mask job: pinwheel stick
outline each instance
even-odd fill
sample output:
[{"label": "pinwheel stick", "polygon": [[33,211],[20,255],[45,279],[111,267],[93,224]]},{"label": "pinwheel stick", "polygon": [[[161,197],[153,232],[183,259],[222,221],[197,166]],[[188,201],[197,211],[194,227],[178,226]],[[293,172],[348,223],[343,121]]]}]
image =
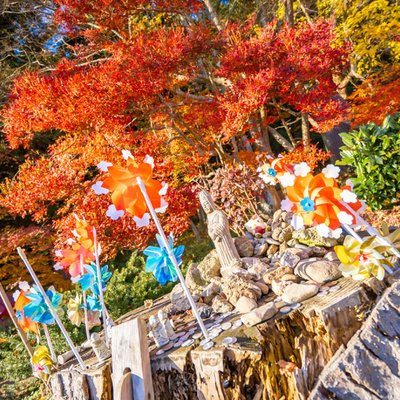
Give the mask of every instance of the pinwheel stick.
[{"label": "pinwheel stick", "polygon": [[[346,224],[342,224],[343,229],[352,236],[360,243],[362,243],[364,242],[362,238],[349,226]],[[386,272],[387,272],[390,274],[394,273],[392,271],[387,265],[384,264],[382,265]],[[374,251],[374,253],[378,253],[379,254],[377,251]]]},{"label": "pinwheel stick", "polygon": [[102,285],[101,271],[99,257],[99,250],[97,240],[97,234],[96,229],[97,228],[93,227],[93,234],[95,259],[98,285],[99,289],[99,297],[102,309],[102,315],[104,331],[104,337],[106,346],[109,348],[109,339],[107,319],[107,315],[108,315],[104,301]]},{"label": "pinwheel stick", "polygon": [[[82,290],[82,294],[84,309],[84,319],[85,327],[86,337],[89,342],[90,339],[90,332],[88,322],[87,300],[86,297],[86,291]],[[82,274],[84,270],[84,268],[83,257],[81,254],[80,259],[80,263]]]},{"label": "pinwheel stick", "polygon": [[42,326],[46,339],[51,356],[52,359],[54,364],[57,364],[57,358],[52,341],[51,340],[50,334],[48,328],[46,324],[42,324]]},{"label": "pinwheel stick", "polygon": [[155,211],[142,180],[140,177],[137,177],[137,182],[140,189],[144,197],[152,217],[166,249],[169,257],[174,266],[184,291],[188,299],[191,306],[193,312],[198,322],[202,332],[205,338],[208,339],[208,334],[197,308],[188,288],[187,288],[185,280],[180,269],[177,261],[175,256],[170,247],[167,239],[160,222]]},{"label": "pinwheel stick", "polygon": [[87,306],[86,291],[82,291],[83,295],[82,294],[83,299],[84,311],[84,319],[85,327],[86,337],[89,342],[90,338],[90,332],[88,322],[88,313]]},{"label": "pinwheel stick", "polygon": [[56,311],[53,307],[51,302],[41,284],[37,276],[29,262],[23,250],[18,246],[17,251],[29,272],[33,280],[37,286],[45,302],[62,333],[68,344],[75,356],[81,368],[84,370],[86,369],[86,366],[70,337],[61,320]]},{"label": "pinwheel stick", "polygon": [[360,224],[365,225],[368,233],[372,236],[375,236],[381,240],[385,245],[390,246],[390,250],[393,254],[399,258],[400,258],[400,253],[389,240],[381,235],[377,229],[372,226],[363,218],[356,212],[344,202],[340,203],[358,220]]}]

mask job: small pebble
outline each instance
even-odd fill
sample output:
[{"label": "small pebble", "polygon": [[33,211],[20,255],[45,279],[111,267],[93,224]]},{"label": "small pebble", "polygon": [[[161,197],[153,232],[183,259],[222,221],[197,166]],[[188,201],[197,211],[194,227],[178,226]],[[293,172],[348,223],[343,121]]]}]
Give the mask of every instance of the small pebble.
[{"label": "small pebble", "polygon": [[293,309],[289,306],[285,306],[281,308],[280,311],[281,313],[286,314],[288,313]]},{"label": "small pebble", "polygon": [[200,332],[196,333],[191,337],[194,339],[199,339],[203,334]]},{"label": "small pebble", "polygon": [[203,349],[205,350],[209,350],[210,349],[214,346],[214,342],[210,341],[208,342],[203,345]]},{"label": "small pebble", "polygon": [[340,290],[340,287],[336,286],[335,286],[331,288],[330,287],[329,293],[336,292]]},{"label": "small pebble", "polygon": [[157,355],[162,355],[164,352],[165,351],[161,349],[157,351],[156,354]]},{"label": "small pebble", "polygon": [[337,281],[329,281],[331,282],[327,282],[325,285],[328,287],[332,287],[337,285],[338,284]]},{"label": "small pebble", "polygon": [[232,324],[232,329],[236,329],[240,327],[241,325],[242,327],[243,322],[239,319],[235,321]]},{"label": "small pebble", "polygon": [[221,326],[222,330],[226,331],[227,330],[231,329],[232,325],[232,323],[228,322],[224,323]]},{"label": "small pebble", "polygon": [[300,308],[302,305],[302,303],[295,303],[291,305],[291,308],[294,309]]},{"label": "small pebble", "polygon": [[162,347],[162,350],[167,351],[171,349],[172,347],[173,349],[174,344],[175,343],[170,341],[169,343]]},{"label": "small pebble", "polygon": [[181,347],[186,347],[191,346],[194,342],[194,340],[192,339],[188,339],[190,340],[187,340],[181,344]]},{"label": "small pebble", "polygon": [[237,338],[235,337],[227,337],[223,339],[221,343],[222,343],[223,346],[227,346],[233,344],[237,342]]},{"label": "small pebble", "polygon": [[218,337],[221,332],[215,331],[211,332],[210,332],[208,336],[210,339],[214,339],[214,338]]},{"label": "small pebble", "polygon": [[189,337],[190,336],[189,333],[186,333],[186,334],[180,337],[179,340],[181,343],[186,341]]},{"label": "small pebble", "polygon": [[183,331],[179,332],[178,332],[174,335],[178,338],[184,336],[186,333]]},{"label": "small pebble", "polygon": [[175,348],[180,347],[181,347],[181,343],[182,344],[180,341],[176,341],[178,342],[175,342],[173,347]]},{"label": "small pebble", "polygon": [[200,345],[202,345],[203,346],[211,340],[210,338],[207,338],[203,339],[201,342],[200,340]]}]

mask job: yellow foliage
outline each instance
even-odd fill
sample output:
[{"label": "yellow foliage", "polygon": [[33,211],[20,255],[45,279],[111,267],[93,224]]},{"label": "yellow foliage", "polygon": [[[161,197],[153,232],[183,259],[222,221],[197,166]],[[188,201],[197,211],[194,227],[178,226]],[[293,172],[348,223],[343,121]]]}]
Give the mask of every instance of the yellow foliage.
[{"label": "yellow foliage", "polygon": [[400,44],[399,40],[400,24],[400,5],[399,0],[394,1],[382,0],[318,0],[317,5],[319,13],[328,18],[332,16],[336,19],[336,30],[339,41],[349,41],[353,47],[353,62],[356,66],[359,73],[364,75],[380,68],[385,64],[390,63],[398,63],[400,60]]}]

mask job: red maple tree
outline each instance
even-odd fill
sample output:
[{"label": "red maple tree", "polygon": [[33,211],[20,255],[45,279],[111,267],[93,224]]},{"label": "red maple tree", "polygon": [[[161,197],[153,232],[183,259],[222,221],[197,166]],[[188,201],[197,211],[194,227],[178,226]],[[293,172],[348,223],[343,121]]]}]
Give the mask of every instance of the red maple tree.
[{"label": "red maple tree", "polygon": [[169,208],[163,219],[166,230],[180,235],[189,225],[188,218],[196,213],[198,205],[192,179],[233,158],[249,146],[255,148],[260,138],[269,144],[264,150],[270,151],[269,140],[275,139],[287,150],[294,148],[295,143],[288,125],[310,125],[318,132],[323,132],[344,118],[344,109],[336,97],[336,87],[331,75],[341,75],[347,68],[348,47],[332,47],[334,37],[331,24],[322,20],[292,28],[285,25],[279,30],[274,21],[261,28],[247,21],[244,25],[229,24],[221,31],[205,20],[201,2],[186,0],[159,0],[152,2],[141,0],[93,0],[87,1],[63,0],[55,20],[76,43],[70,50],[70,56],[61,60],[51,70],[26,72],[16,80],[8,104],[3,110],[4,128],[10,146],[29,148],[31,141],[44,135],[52,137],[52,143],[43,155],[29,153],[17,176],[3,183],[1,204],[15,214],[30,215],[38,222],[52,222],[63,241],[73,227],[73,212],[84,215],[89,223],[97,227],[106,255],[112,257],[118,248],[143,247],[154,234],[154,226],[139,230],[128,216],[113,222],[104,216],[109,203],[102,197],[96,196],[90,188],[97,176],[96,164],[103,160],[118,162],[122,149],[129,149],[139,159],[149,153],[155,160],[157,177],[169,183]]}]

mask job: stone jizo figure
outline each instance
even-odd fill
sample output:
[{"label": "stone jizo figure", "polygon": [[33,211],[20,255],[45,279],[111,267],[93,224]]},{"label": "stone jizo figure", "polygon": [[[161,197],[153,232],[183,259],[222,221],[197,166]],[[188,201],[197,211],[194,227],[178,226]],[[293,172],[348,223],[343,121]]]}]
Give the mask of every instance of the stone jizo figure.
[{"label": "stone jizo figure", "polygon": [[151,315],[149,319],[149,323],[151,330],[150,334],[153,338],[157,347],[161,347],[168,343],[169,339],[167,334],[157,315]]},{"label": "stone jizo figure", "polygon": [[160,322],[164,329],[166,334],[169,339],[175,338],[175,333],[172,325],[170,320],[168,319],[168,315],[166,311],[162,310],[161,309],[158,313],[158,317]]},{"label": "stone jizo figure", "polygon": [[242,262],[239,255],[230,233],[228,221],[224,213],[216,206],[211,197],[207,192],[203,191],[199,195],[200,203],[207,216],[208,233],[213,242],[221,264],[221,276],[229,276],[242,266]]}]

